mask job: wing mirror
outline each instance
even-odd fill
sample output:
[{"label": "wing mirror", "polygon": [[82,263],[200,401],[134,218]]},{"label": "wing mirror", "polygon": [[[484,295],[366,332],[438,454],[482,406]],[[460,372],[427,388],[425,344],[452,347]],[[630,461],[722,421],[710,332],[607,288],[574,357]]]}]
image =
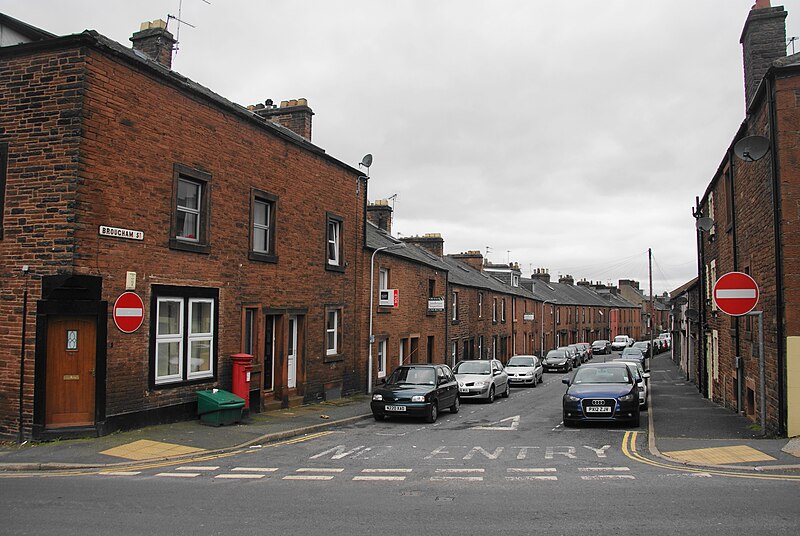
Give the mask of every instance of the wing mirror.
[{"label": "wing mirror", "polygon": [[569,377],[564,377],[566,378],[562,378],[562,383],[568,385],[568,386],[570,385],[570,381]]}]

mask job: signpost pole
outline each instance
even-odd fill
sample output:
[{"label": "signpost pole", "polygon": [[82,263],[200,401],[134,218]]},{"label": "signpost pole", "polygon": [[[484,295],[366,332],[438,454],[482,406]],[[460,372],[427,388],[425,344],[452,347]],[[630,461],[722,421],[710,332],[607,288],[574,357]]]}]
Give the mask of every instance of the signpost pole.
[{"label": "signpost pole", "polygon": [[766,395],[765,391],[766,387],[765,376],[764,336],[763,321],[763,311],[754,311],[747,313],[747,316],[758,316],[759,342],[759,387],[760,395],[759,399],[760,413],[760,420],[762,428],[762,434],[766,436]]}]

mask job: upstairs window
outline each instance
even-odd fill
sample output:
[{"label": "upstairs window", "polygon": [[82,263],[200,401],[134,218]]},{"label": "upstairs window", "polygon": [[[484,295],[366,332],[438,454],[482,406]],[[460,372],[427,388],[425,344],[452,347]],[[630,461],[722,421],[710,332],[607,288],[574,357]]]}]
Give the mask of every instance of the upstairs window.
[{"label": "upstairs window", "polygon": [[332,214],[328,214],[326,224],[326,269],[337,271],[344,271],[343,251],[342,240],[342,233],[343,219]]},{"label": "upstairs window", "polygon": [[249,259],[267,262],[277,262],[277,257],[275,251],[275,225],[277,197],[271,194],[254,189],[251,196],[251,230]]},{"label": "upstairs window", "polygon": [[170,243],[170,248],[203,253],[209,252],[210,204],[211,175],[207,173],[177,164],[174,167],[174,180],[173,184],[174,198],[174,209],[171,222]]}]

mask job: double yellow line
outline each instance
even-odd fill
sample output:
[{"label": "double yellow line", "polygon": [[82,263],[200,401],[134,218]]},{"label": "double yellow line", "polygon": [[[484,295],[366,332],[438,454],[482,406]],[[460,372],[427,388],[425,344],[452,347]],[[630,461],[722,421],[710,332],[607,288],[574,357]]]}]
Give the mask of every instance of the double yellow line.
[{"label": "double yellow line", "polygon": [[639,432],[629,432],[625,433],[622,444],[622,450],[625,456],[631,460],[658,468],[697,474],[706,474],[739,478],[763,480],[788,481],[795,481],[800,482],[800,475],[781,475],[765,473],[758,473],[729,470],[723,470],[711,468],[698,468],[658,461],[647,458],[638,453],[636,445]]}]

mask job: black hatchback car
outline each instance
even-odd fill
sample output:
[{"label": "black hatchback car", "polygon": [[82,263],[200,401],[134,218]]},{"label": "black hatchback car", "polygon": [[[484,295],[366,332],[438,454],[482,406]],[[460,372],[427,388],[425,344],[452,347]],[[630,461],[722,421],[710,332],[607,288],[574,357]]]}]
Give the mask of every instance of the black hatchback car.
[{"label": "black hatchback car", "polygon": [[447,409],[456,414],[460,408],[460,399],[458,393],[458,384],[452,370],[446,365],[422,364],[410,364],[399,367],[374,390],[371,403],[371,408],[374,418],[379,421],[388,416],[424,417],[427,422],[434,423],[442,409]]},{"label": "black hatchback car", "polygon": [[573,376],[562,380],[568,387],[563,397],[563,420],[565,427],[573,426],[580,422],[624,421],[637,428],[640,423],[640,411],[638,382],[625,364],[620,362],[588,364],[575,372]]}]

